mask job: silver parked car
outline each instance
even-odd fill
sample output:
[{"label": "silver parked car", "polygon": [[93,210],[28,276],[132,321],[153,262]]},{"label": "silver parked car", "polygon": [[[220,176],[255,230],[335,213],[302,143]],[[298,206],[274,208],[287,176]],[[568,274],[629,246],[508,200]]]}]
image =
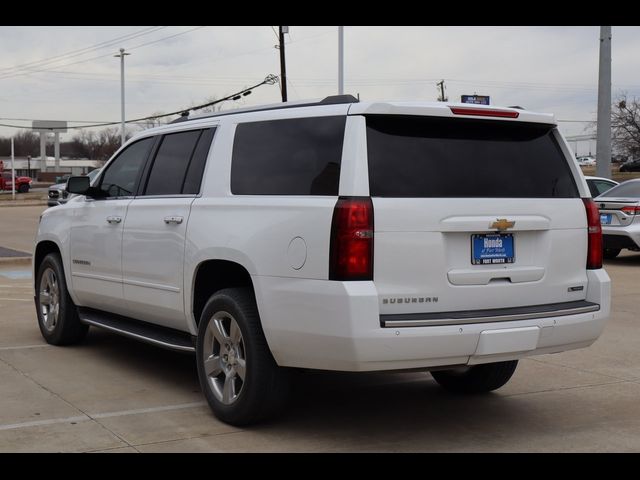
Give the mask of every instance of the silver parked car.
[{"label": "silver parked car", "polygon": [[[50,207],[65,204],[72,195],[69,195],[66,189],[66,181],[63,183],[55,184],[50,186],[48,190],[48,196],[47,205]],[[96,169],[86,175],[90,176],[89,177],[91,183],[96,178],[100,171],[100,169]]]},{"label": "silver parked car", "polygon": [[640,179],[632,179],[617,185],[595,199],[600,210],[603,238],[604,258],[615,258],[623,248],[635,251],[640,251]]}]

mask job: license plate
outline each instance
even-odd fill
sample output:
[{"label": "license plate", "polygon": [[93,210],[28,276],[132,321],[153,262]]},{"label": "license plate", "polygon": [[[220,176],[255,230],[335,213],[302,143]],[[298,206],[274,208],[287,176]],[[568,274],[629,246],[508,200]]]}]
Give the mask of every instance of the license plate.
[{"label": "license plate", "polygon": [[499,264],[514,263],[515,258],[514,241],[513,233],[507,234],[473,234],[471,237],[471,263],[474,265]]},{"label": "license plate", "polygon": [[600,216],[600,220],[601,224],[606,225],[611,224],[612,214],[601,214]]}]

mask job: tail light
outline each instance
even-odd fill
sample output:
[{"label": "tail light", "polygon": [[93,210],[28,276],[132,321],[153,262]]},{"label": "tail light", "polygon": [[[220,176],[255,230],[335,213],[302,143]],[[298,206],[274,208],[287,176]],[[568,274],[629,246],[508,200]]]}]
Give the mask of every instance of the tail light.
[{"label": "tail light", "polygon": [[583,198],[586,211],[588,226],[588,241],[587,264],[587,269],[598,269],[602,268],[602,255],[603,251],[602,236],[602,232],[598,207],[591,198]]},{"label": "tail light", "polygon": [[628,215],[640,215],[640,206],[626,206],[622,208],[620,210]]},{"label": "tail light", "polygon": [[342,281],[357,280],[373,280],[373,244],[374,240],[373,219],[373,205],[370,197],[340,197],[334,209],[331,229],[329,279]]}]

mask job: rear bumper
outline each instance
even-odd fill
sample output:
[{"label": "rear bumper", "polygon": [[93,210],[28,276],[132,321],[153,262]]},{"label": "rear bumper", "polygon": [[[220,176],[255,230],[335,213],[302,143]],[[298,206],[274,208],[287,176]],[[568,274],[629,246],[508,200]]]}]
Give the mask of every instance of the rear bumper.
[{"label": "rear bumper", "polygon": [[339,282],[255,276],[253,280],[265,335],[277,363],[282,366],[330,370],[353,371],[395,370],[419,368],[432,368],[510,360],[532,355],[551,353],[590,346],[602,332],[610,310],[610,279],[603,269],[588,271],[587,301],[599,305],[600,310],[573,315],[551,316],[525,320],[419,327],[381,328],[377,292],[373,282]]},{"label": "rear bumper", "polygon": [[603,244],[604,248],[617,249],[640,249],[640,225],[632,224],[626,227],[603,227]]}]

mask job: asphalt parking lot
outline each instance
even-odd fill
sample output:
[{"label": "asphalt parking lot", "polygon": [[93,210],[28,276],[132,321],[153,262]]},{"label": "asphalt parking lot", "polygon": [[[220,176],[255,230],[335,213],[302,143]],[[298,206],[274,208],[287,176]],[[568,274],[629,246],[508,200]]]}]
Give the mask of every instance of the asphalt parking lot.
[{"label": "asphalt parking lot", "polygon": [[[162,350],[92,328],[84,344],[67,348],[46,345],[38,330],[32,296],[30,267],[25,264],[0,262],[0,452],[47,451],[93,452],[343,452],[398,451],[402,452],[495,451],[503,452],[640,451],[640,331],[638,309],[640,294],[640,253],[625,253],[605,265],[613,283],[612,315],[602,337],[590,348],[522,360],[512,380],[502,389],[484,396],[461,397],[446,393],[426,373],[360,374],[307,373],[299,375],[291,403],[284,416],[268,424],[240,429],[223,424],[214,418],[201,396],[193,357]],[[29,252],[39,214],[45,207],[0,208],[0,246]]]}]

